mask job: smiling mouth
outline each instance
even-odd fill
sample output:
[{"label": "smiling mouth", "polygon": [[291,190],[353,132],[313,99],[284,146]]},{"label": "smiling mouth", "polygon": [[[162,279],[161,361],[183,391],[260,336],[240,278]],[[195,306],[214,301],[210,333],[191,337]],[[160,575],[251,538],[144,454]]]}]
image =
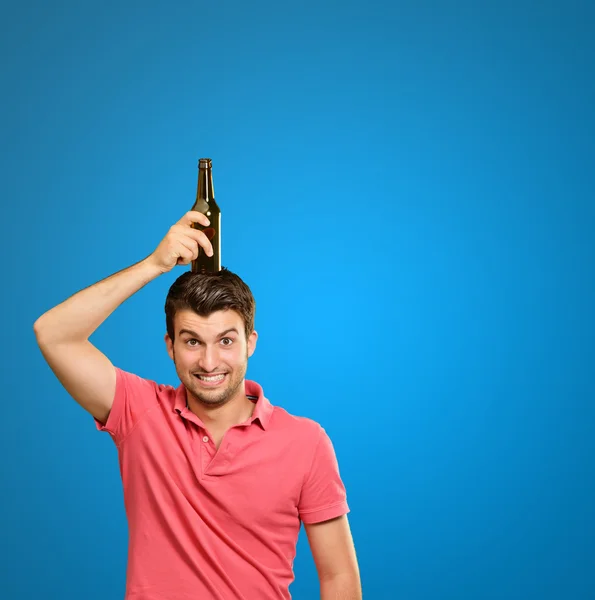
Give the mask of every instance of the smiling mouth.
[{"label": "smiling mouth", "polygon": [[216,385],[224,381],[227,375],[226,372],[222,374],[210,375],[204,375],[194,374],[194,377],[198,379],[202,384],[211,386]]}]

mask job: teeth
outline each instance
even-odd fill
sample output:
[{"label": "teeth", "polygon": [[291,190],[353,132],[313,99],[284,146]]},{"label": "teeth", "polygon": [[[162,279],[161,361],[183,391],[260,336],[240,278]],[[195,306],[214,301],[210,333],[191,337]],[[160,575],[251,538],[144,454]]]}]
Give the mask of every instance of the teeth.
[{"label": "teeth", "polygon": [[221,374],[223,375],[211,376],[204,376],[198,375],[199,378],[204,381],[209,382],[213,382],[222,380],[225,376],[225,374]]}]

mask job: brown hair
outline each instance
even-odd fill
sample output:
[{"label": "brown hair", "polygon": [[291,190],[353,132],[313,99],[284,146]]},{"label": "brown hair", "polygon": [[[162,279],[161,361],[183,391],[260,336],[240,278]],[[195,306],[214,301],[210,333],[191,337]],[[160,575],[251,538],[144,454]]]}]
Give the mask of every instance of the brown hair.
[{"label": "brown hair", "polygon": [[178,310],[190,309],[201,316],[208,316],[212,313],[221,310],[235,310],[243,319],[246,338],[254,331],[255,301],[250,289],[244,281],[236,274],[223,267],[220,272],[203,274],[189,271],[178,277],[169,289],[165,304],[166,324],[167,332],[172,341],[174,340],[174,316]]}]

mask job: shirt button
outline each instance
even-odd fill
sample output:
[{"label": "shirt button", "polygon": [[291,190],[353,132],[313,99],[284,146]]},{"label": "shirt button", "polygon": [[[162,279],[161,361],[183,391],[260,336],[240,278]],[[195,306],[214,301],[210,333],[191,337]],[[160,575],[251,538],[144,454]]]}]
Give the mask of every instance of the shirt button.
[{"label": "shirt button", "polygon": [[209,440],[208,436],[204,436],[203,438],[203,442],[205,442],[205,443],[209,441]]}]

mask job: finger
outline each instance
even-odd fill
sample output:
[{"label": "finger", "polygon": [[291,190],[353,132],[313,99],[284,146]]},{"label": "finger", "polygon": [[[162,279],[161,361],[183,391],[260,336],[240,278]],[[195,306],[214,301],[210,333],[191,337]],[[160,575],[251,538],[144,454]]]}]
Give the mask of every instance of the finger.
[{"label": "finger", "polygon": [[194,257],[195,259],[198,255],[199,249],[198,245],[196,241],[190,237],[182,235],[176,238],[176,243],[181,254],[183,248],[184,248],[197,256]]},{"label": "finger", "polygon": [[207,234],[206,231],[203,231],[192,228],[187,228],[189,229],[184,230],[183,236],[190,238],[200,246],[205,251],[208,256],[213,256],[213,247]]},{"label": "finger", "polygon": [[189,263],[196,258],[194,251],[190,250],[181,244],[178,250],[179,257],[177,263],[184,265]]},{"label": "finger", "polygon": [[196,211],[188,211],[178,222],[179,224],[187,226],[196,223],[206,226],[210,225],[210,221],[207,216],[200,212]]}]

